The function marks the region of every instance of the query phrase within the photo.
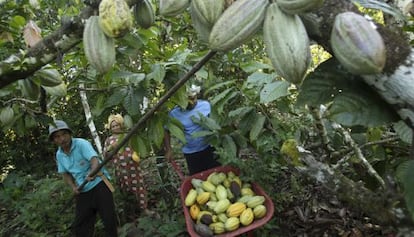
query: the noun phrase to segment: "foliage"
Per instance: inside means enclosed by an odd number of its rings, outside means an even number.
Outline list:
[[[367,174],[366,169],[350,147],[343,134],[334,129],[333,124],[337,122],[350,131],[358,146],[381,177],[394,176],[408,158],[408,146],[412,138],[412,132],[398,118],[392,109],[357,77],[344,72],[330,55],[317,45],[312,46],[313,63],[308,76],[300,87],[293,86],[284,80],[275,72],[263,50],[264,46],[260,33],[238,48],[226,53],[219,53],[200,69],[189,82],[203,85],[203,98],[211,101],[213,109],[211,116],[197,121],[209,130],[197,136],[206,136],[216,149],[222,163],[239,167],[246,180],[258,182],[271,194],[277,210],[281,210],[295,200],[295,195],[302,193],[301,177],[284,173],[297,167],[279,153],[283,142],[292,139],[322,158],[332,157],[325,162],[342,169],[344,174],[376,191],[381,190],[376,180]],[[109,113],[118,112],[131,116],[134,123],[140,120],[180,78],[207,53],[206,45],[200,43],[192,26],[188,11],[178,16],[165,18],[157,15],[155,26],[146,29],[135,28],[124,37],[117,39],[117,64],[107,73],[102,76],[89,66],[83,52],[82,43],[59,57],[53,64],[63,76],[68,92],[65,97],[47,96],[47,114],[41,112],[39,100],[26,99],[16,83],[1,90],[0,109],[10,105],[16,115],[11,124],[1,124],[0,161],[2,176],[13,169],[22,173],[10,173],[4,181],[4,188],[1,192],[1,206],[11,207],[1,214],[2,234],[31,235],[38,233],[66,235],[72,212],[56,213],[71,194],[66,193],[67,188],[55,175],[54,148],[47,140],[47,125],[53,117],[65,119],[78,137],[90,138],[79,97],[80,84],[84,84],[94,121],[102,139],[107,135],[104,126]],[[88,1],[10,1],[0,2],[0,60],[4,59],[27,47],[21,36],[25,24],[33,19],[42,30],[42,36],[46,36],[56,30],[67,17],[76,16]],[[162,217],[158,220],[142,217],[137,220],[138,225],[124,222],[125,203],[117,202],[123,235],[132,227],[145,230],[145,236],[185,236],[185,225],[177,192],[180,181],[170,169],[152,171],[155,180],[149,188],[153,206]],[[133,136],[131,143],[144,160],[162,152],[162,140],[166,126],[177,139],[175,148],[178,152],[180,141],[184,141],[180,125],[168,119],[167,113],[173,106],[186,104],[185,88],[181,88]],[[335,153],[341,155],[335,156],[322,147],[322,140],[311,110],[324,104],[327,112],[322,120]],[[400,181],[403,185],[408,209],[413,213],[413,194],[410,188],[412,181],[407,172],[400,176]],[[258,236],[271,236],[278,227],[276,221],[272,221],[258,231]],[[275,181],[288,178],[291,192],[278,189]],[[381,3],[376,9],[395,14],[394,10]],[[382,15],[377,11],[367,11],[380,23]],[[405,26],[406,31],[413,31],[412,18]],[[385,141],[391,134],[395,139],[395,132],[402,140]],[[46,208],[36,208],[43,203],[51,203]],[[52,194],[54,202],[48,202]]]

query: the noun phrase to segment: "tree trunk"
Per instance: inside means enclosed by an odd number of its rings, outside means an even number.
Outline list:
[[[338,199],[347,203],[352,207],[363,212],[378,223],[389,225],[393,225],[401,221],[393,211],[391,205],[393,202],[387,198],[385,193],[377,193],[364,187],[363,183],[356,182],[348,178],[338,171],[333,169],[327,164],[318,161],[311,155],[306,153],[301,156],[302,162],[306,164],[306,166],[298,167],[299,172],[311,178],[322,185],[336,195]]]

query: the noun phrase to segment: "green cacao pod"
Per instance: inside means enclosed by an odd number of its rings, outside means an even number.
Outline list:
[[[237,217],[232,217],[228,218],[224,224],[225,230],[228,231],[233,231],[239,228],[240,224],[239,218]]]
[[[210,24],[213,25],[221,15],[223,13],[224,9],[225,1],[223,0],[192,0],[191,2],[191,6],[195,12],[199,15],[201,21],[206,24]]]
[[[220,234],[224,233],[226,231],[224,227],[224,223],[222,222],[217,222],[210,224],[209,227],[213,232],[213,233],[217,235]]]
[[[7,125],[11,123],[13,120],[14,116],[14,112],[12,108],[8,106],[8,107],[3,108],[0,113],[0,120],[3,125]]]
[[[299,16],[297,15],[291,15],[282,11],[276,3],[271,3],[267,9],[263,27],[263,35],[267,53],[277,73],[282,77],[291,83],[300,84],[302,81],[305,75],[311,60],[309,40],[306,30]]]
[[[265,202],[265,197],[260,195],[256,195],[256,196],[251,197],[247,203],[246,202],[247,207],[251,208],[255,208],[256,206],[261,205]]]
[[[133,10],[135,20],[139,26],[146,29],[154,25],[155,21],[155,16],[154,9],[150,1],[148,0],[140,0],[134,7],[134,12]]]
[[[42,86],[45,90],[47,94],[52,95],[50,96],[62,97],[66,96],[67,92],[67,87],[65,83],[61,83],[61,84],[52,87]]]
[[[261,28],[265,14],[266,7],[268,6],[269,2],[268,0],[237,0],[226,9],[215,23],[211,31],[209,38],[209,48],[215,51],[227,51],[239,46],[251,37]]]
[[[190,5],[190,0],[160,0],[159,3],[159,13],[161,16],[172,17],[180,14],[186,10]]]
[[[289,14],[299,14],[309,12],[314,10],[317,9],[323,5],[324,0],[278,0],[277,3],[280,8],[285,12]]]
[[[114,38],[121,37],[127,33],[132,28],[133,24],[133,16],[131,11],[127,3],[123,0],[101,0],[99,7],[99,24],[102,29],[107,36]]]
[[[28,79],[20,80],[18,81],[21,91],[24,97],[25,97],[32,100],[37,100],[40,94],[40,86],[30,78],[26,78]]]
[[[380,73],[384,68],[386,60],[386,50],[384,42],[381,36],[374,27],[374,25],[362,16],[352,12],[346,12],[337,15],[335,18],[334,25],[331,34],[331,44],[334,55],[345,68],[352,73],[359,75]]]
[[[62,77],[58,70],[55,69],[49,66],[46,66],[41,69],[37,71],[34,75],[35,76],[40,78],[40,81],[41,85],[48,86],[52,86],[50,87],[56,86],[62,83],[63,82]]]
[[[196,12],[191,4],[189,9],[192,23],[193,28],[194,28],[197,33],[198,39],[199,39],[201,43],[203,43],[207,44],[208,42],[210,33],[213,26],[212,24],[207,23],[203,22],[200,18],[200,15]]]
[[[217,214],[219,214],[225,212],[227,209],[231,204],[229,200],[227,199],[221,199],[223,200],[219,200],[216,205],[214,209],[214,213]]]
[[[255,219],[259,219],[265,216],[267,211],[266,206],[262,204],[261,204],[254,207],[253,212]]]
[[[99,25],[99,16],[91,16],[86,22],[84,30],[83,37],[84,49],[86,57],[89,63],[100,73],[105,73],[112,68],[116,58],[115,47],[114,39],[109,37],[105,35]]]

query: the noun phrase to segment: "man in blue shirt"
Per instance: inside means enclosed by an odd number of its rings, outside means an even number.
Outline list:
[[[75,236],[82,237],[92,237],[94,233],[94,228],[97,214],[99,214],[103,222],[107,237],[117,237],[117,225],[114,202],[112,193],[111,186],[107,179],[109,176],[107,171],[103,169],[94,177],[88,176],[99,167],[98,155],[90,142],[84,139],[72,137],[72,131],[64,121],[60,120],[56,120],[49,127],[49,139],[55,144],[59,146],[56,155],[58,173],[61,173],[65,182],[71,187],[76,197],[76,216],[72,226]],[[86,179],[88,181],[81,191],[78,188]]]
[[[220,163],[216,160],[213,147],[206,142],[204,137],[194,137],[193,133],[201,131],[205,129],[198,124],[193,122],[193,119],[199,120],[200,116],[208,117],[211,111],[211,106],[209,102],[204,100],[198,100],[197,97],[200,91],[200,87],[193,85],[187,90],[188,102],[188,106],[184,109],[178,106],[175,107],[170,111],[169,116],[180,121],[183,126],[186,142],[182,147],[182,151],[186,160],[188,169],[190,175],[215,167],[220,166]],[[172,159],[171,137],[169,131],[165,131],[164,146],[165,144],[165,156],[167,160]]]

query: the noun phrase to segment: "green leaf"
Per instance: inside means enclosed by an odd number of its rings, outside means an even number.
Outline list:
[[[139,89],[134,89],[133,87],[129,86],[124,90],[126,90],[126,94],[122,101],[124,107],[131,116],[132,116],[136,115],[140,113],[140,104],[141,106],[143,100],[144,92]]]
[[[252,141],[256,140],[256,139],[262,130],[265,122],[266,118],[265,116],[261,114],[257,114],[249,135],[250,141]]]
[[[393,126],[394,129],[402,141],[403,141],[409,144],[412,144],[413,130],[408,127],[403,121],[396,122]]]
[[[263,69],[272,69],[272,68],[269,64],[265,64],[260,62],[254,61],[250,61],[246,63],[243,63],[241,66],[241,67],[245,72],[250,73],[256,72]]]
[[[289,83],[285,81],[276,81],[265,85],[263,89],[261,90],[260,95],[260,103],[269,103],[278,99],[282,97],[284,97],[290,94],[288,90],[290,83]]]
[[[149,79],[152,79],[158,82],[162,82],[166,74],[166,70],[164,66],[160,64],[155,64],[151,66],[151,68],[152,72],[147,75],[148,80]]]
[[[167,128],[172,136],[176,137],[177,139],[183,143],[187,142],[186,141],[184,133],[181,126],[177,126],[177,124],[172,123],[168,123]]]
[[[371,94],[367,91],[365,94],[369,96],[364,96],[359,93],[357,95],[353,92],[344,93],[336,97],[333,104],[329,109],[330,118],[346,126],[353,126],[360,125],[369,127],[373,127],[385,124],[385,123],[393,121],[395,118],[395,114],[389,109],[385,103],[377,103],[380,102],[376,99],[373,99],[378,95]]]
[[[318,106],[321,104],[331,104],[329,110],[330,118],[341,124],[348,126],[362,125],[365,126],[377,126],[394,121],[398,118],[394,110],[381,98],[377,95],[375,91],[366,84],[362,79],[347,72],[342,69],[337,61],[333,59],[329,59],[323,63],[312,73],[306,78],[301,87],[297,101],[297,105],[303,105]]]
[[[241,107],[231,111],[228,113],[228,117],[233,119],[236,118],[240,118],[244,116],[254,110],[254,107],[248,106],[244,106],[246,107]]]
[[[209,130],[216,131],[220,130],[221,128],[219,124],[213,119],[209,117],[206,117],[201,114],[199,119],[193,118],[192,119],[193,122],[197,124],[199,124],[205,128]]]
[[[246,88],[252,88],[257,87],[261,88],[264,85],[273,82],[276,76],[276,74],[269,74],[261,72],[255,72],[250,75],[249,75],[245,84],[246,86]]]
[[[414,188],[411,187],[414,187],[414,175],[412,175],[412,170],[414,170],[414,160],[411,160],[403,164],[404,166],[400,168],[399,173],[400,171],[401,181],[402,182],[404,189],[404,199],[405,197],[407,207],[411,215],[412,220],[414,220]]]
[[[226,155],[227,157],[236,158],[237,156],[237,147],[232,137],[231,136],[226,134],[226,135],[223,136],[223,147],[225,150],[227,154]]]
[[[135,135],[131,137],[129,144],[133,149],[135,151],[139,154],[140,157],[144,157],[148,156],[149,152],[144,139],[140,136],[137,134],[135,134]]]
[[[153,143],[158,147],[160,147],[163,141],[164,136],[164,132],[163,121],[160,117],[156,116],[154,116],[150,121],[148,125],[148,134],[150,142]]]

